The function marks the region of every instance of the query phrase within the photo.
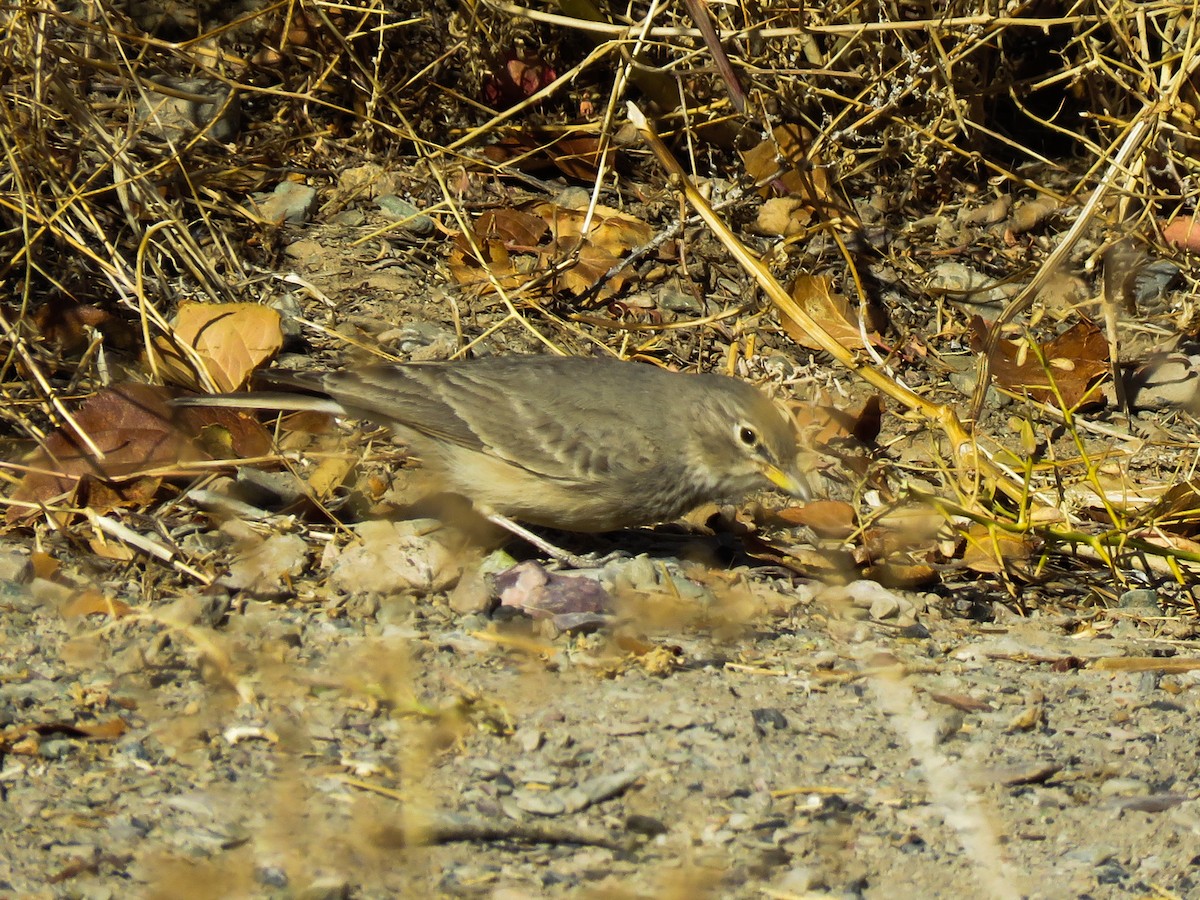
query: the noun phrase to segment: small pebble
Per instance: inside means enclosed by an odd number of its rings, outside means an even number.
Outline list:
[[[1124,777],[1114,777],[1104,782],[1100,787],[1101,794],[1108,796],[1127,796],[1146,793],[1148,789],[1145,783],[1137,779]]]

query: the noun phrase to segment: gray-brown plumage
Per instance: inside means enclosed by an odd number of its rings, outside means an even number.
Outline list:
[[[220,398],[221,405],[317,409],[388,424],[440,475],[444,489],[468,498],[481,512],[568,531],[595,532],[674,519],[706,501],[732,501],[758,490],[774,487],[807,498],[808,487],[798,467],[797,436],[792,422],[783,410],[750,384],[721,375],[685,375],[646,365],[607,359],[527,356],[451,362],[372,366],[292,379],[328,397],[247,394]]]

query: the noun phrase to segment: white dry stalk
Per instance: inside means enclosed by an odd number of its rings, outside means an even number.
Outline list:
[[[893,671],[876,671],[870,680],[877,704],[889,715],[889,722],[898,735],[906,741],[913,756],[921,766],[931,799],[946,824],[955,831],[965,852],[975,866],[981,886],[996,900],[1019,900],[1023,893],[1016,887],[1017,880],[1001,849],[999,838],[978,794],[970,787],[966,774],[939,750],[936,724],[920,704],[909,684]]]
[[[126,545],[171,565],[178,571],[191,577],[205,585],[211,584],[213,579],[176,558],[176,552],[155,538],[138,532],[113,519],[97,514],[92,508],[85,508],[83,511],[92,526],[100,532]]]

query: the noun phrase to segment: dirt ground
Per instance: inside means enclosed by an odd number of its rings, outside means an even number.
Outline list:
[[[969,891],[992,897],[1189,897],[1197,894],[1200,777],[1195,759],[1196,675],[1194,630],[1134,609],[1124,616],[999,614],[985,624],[942,595],[892,594],[861,582],[837,589],[735,569],[714,583],[708,567],[655,563],[695,590],[686,600],[662,588],[638,591],[619,618],[592,634],[553,637],[522,620],[458,614],[437,597],[248,601],[223,592],[186,592],[105,627],[61,614],[62,586],[14,579],[28,560],[22,548],[5,551],[3,661],[0,708],[7,720],[45,722],[32,753],[8,753],[0,773],[4,807],[0,886],[11,897],[820,897],[955,897]],[[118,735],[89,736],[71,725],[82,719],[125,723]],[[117,572],[92,572],[93,581],[118,595],[130,589]],[[909,612],[913,625],[876,618],[890,598]]]

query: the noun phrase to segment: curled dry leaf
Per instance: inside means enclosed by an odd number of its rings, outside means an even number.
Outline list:
[[[506,248],[515,252],[534,252],[548,230],[547,223],[543,217],[517,209],[500,209],[483,213],[476,222],[476,236],[489,241],[500,240]]]
[[[107,310],[93,304],[81,304],[62,296],[56,295],[34,311],[31,317],[32,324],[45,339],[57,345],[66,356],[80,353],[88,346],[95,331],[104,336],[107,345],[127,349],[134,346],[134,334],[129,325]]]
[[[791,237],[804,233],[814,216],[811,209],[800,197],[788,196],[768,199],[764,202],[756,217],[755,228],[760,234],[784,237]]]
[[[1192,538],[1200,535],[1200,479],[1191,479],[1172,485],[1161,498],[1142,512],[1138,518],[1148,526],[1147,531],[1154,532],[1168,532],[1172,534]]]
[[[68,722],[62,721],[33,724],[16,724],[0,729],[0,751],[31,755],[37,754],[41,738],[58,735],[70,738],[98,741],[113,741],[121,737],[128,729],[128,723],[119,716],[104,722]]]
[[[1164,241],[1170,245],[1192,252],[1200,252],[1200,216],[1193,215],[1176,217],[1163,225],[1162,230]]]
[[[878,582],[886,587],[909,590],[913,590],[936,583],[939,577],[937,569],[927,563],[909,558],[902,554],[894,558],[877,562],[865,567],[862,572],[864,577]]]
[[[505,290],[515,290],[530,278],[534,266],[528,258],[519,266],[520,254],[534,254],[547,231],[546,221],[539,217],[517,209],[502,209],[483,213],[473,224],[473,242],[464,233],[457,234],[448,261],[451,272],[459,284],[480,294],[494,290],[493,279]],[[481,261],[472,247],[472,242],[478,247],[484,259]]]
[[[587,293],[603,280],[605,275],[619,263],[619,258],[589,242],[581,242],[574,254],[573,264],[558,271],[554,280],[554,288],[577,297]],[[608,297],[620,291],[627,280],[623,273],[618,271],[607,282],[601,292],[601,296]],[[543,266],[547,269],[555,268],[555,260],[566,258],[562,247],[555,246],[547,250],[543,257]]]
[[[511,49],[505,53],[500,65],[484,79],[482,87],[482,99],[495,110],[506,109],[532,96],[553,82],[558,76],[553,67],[539,54],[533,51]]]
[[[616,209],[600,205],[595,208],[586,236],[583,230],[587,210],[567,208],[550,203],[539,203],[531,211],[542,218],[548,225],[556,243],[560,246],[570,246],[583,240],[616,257],[628,252],[634,248],[649,241],[653,236],[653,229],[646,223]]]
[[[628,282],[636,277],[632,269],[622,268],[621,260],[633,248],[649,240],[652,232],[648,226],[624,216],[619,220],[610,217],[597,223],[586,237],[579,233],[559,237],[542,255],[543,266],[556,272],[554,288],[577,297],[595,291],[597,299],[611,298],[623,292]]]
[[[1031,200],[1020,202],[1015,206],[1009,219],[1008,234],[1010,240],[1037,227],[1050,218],[1062,206],[1059,202],[1051,198],[1037,198]]]
[[[789,403],[788,407],[796,421],[797,427],[805,438],[806,445],[827,447],[835,442],[853,438],[865,445],[873,445],[882,426],[882,401],[878,394],[869,396],[859,408],[843,408],[832,403],[826,394],[821,394],[808,401]]]
[[[25,475],[12,496],[13,500],[45,504],[65,496],[100,513],[119,506],[143,505],[155,494],[161,478],[146,471],[184,462],[211,459],[226,455],[209,452],[215,443],[234,456],[260,456],[270,451],[271,437],[253,417],[235,410],[209,407],[170,407],[167,401],[177,393],[171,389],[142,384],[124,384],[105,389],[86,400],[74,414],[77,425],[105,455],[98,459],[71,426],[64,426],[51,433],[40,450],[25,464],[36,470]],[[6,516],[10,523],[25,519],[38,511],[12,506]]]
[[[980,206],[963,206],[958,213],[958,221],[964,225],[971,226],[992,225],[1003,221],[1009,214],[1012,204],[1012,197],[1008,194],[1004,194]]]
[[[923,502],[911,501],[897,504],[875,516],[873,527],[867,530],[865,538],[874,548],[876,553],[883,555],[909,551],[934,550],[942,538],[952,534],[944,515]]]
[[[1107,341],[1100,329],[1090,322],[1082,321],[1052,340],[1039,346],[1040,354],[1031,352],[1027,344],[1006,340],[999,341],[991,362],[991,373],[997,384],[1018,393],[1027,392],[1035,400],[1056,405],[1058,401],[1052,386],[1056,387],[1067,409],[1086,408],[1103,402],[1103,395],[1096,385],[1097,379],[1109,370]],[[986,341],[987,326],[979,316],[972,320],[972,347],[978,352]],[[1039,361],[1039,354],[1046,364]]]
[[[864,347],[863,334],[873,344],[879,345],[881,338],[871,328],[870,322],[860,329],[857,311],[852,310],[848,299],[833,290],[831,279],[825,276],[801,275],[794,281],[791,292],[793,298],[807,314],[822,324],[826,331],[846,349],[860,349]],[[821,350],[820,345],[796,322],[785,316],[782,323],[790,337],[808,349]]]
[[[110,597],[95,589],[88,589],[77,594],[65,603],[59,611],[63,618],[73,618],[96,614],[109,615],[115,618],[121,618],[128,615],[132,612],[132,608],[124,602]]]
[[[175,344],[191,347],[203,363],[217,391],[231,392],[245,385],[254,371],[273,358],[282,346],[283,337],[279,313],[268,307],[251,303],[217,304],[186,302],[181,304],[173,326],[174,343],[160,337],[154,341],[155,351],[167,375],[177,383],[193,389],[202,386],[191,362],[182,355]]]

